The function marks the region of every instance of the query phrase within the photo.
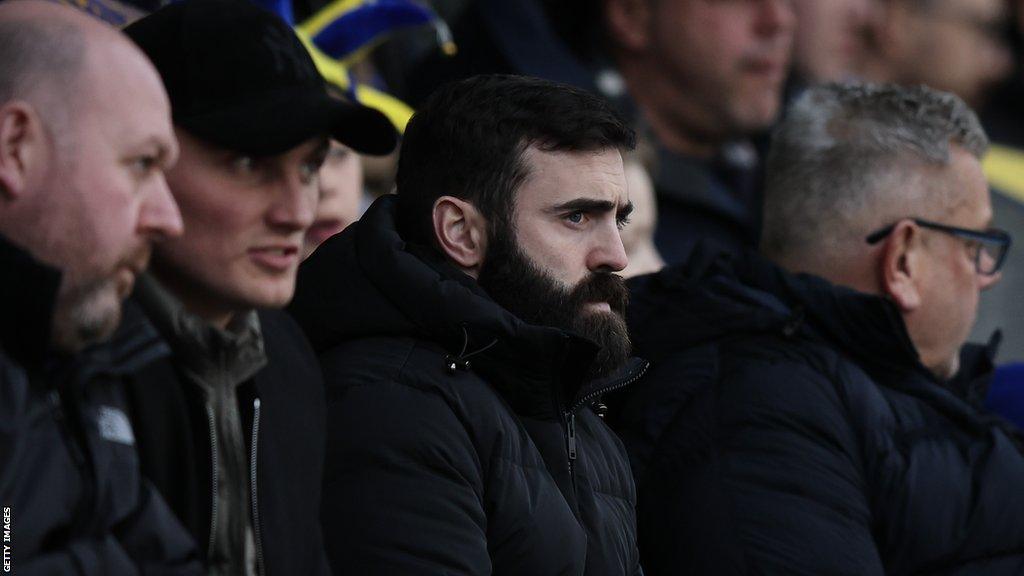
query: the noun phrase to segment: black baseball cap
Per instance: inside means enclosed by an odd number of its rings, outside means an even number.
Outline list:
[[[259,156],[281,154],[320,134],[327,135],[363,154],[385,155],[394,149],[397,137],[395,128],[380,111],[329,96],[325,83],[308,52],[293,30],[276,15],[246,0],[183,0],[166,6],[126,27],[124,32],[147,54],[161,75],[170,99],[174,123],[204,141],[231,150]]]

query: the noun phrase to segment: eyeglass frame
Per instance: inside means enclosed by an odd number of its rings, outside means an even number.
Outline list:
[[[919,218],[907,217],[867,235],[864,240],[869,244],[873,245],[878,243],[893,232],[897,225],[904,220],[910,220],[920,227],[941,232],[963,239],[978,241],[978,248],[974,255],[974,261],[976,273],[986,276],[992,276],[998,273],[1006,261],[1006,257],[1012,244],[1012,236],[1004,230],[992,228],[982,231],[952,226]],[[997,258],[993,258],[995,263],[991,272],[985,272],[981,270],[981,254],[985,243],[997,245],[1002,249]]]

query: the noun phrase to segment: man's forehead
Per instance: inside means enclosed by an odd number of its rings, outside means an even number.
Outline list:
[[[594,151],[545,151],[530,146],[523,155],[527,171],[525,183],[544,192],[544,198],[550,203],[559,203],[567,197],[578,196],[581,191],[586,191],[588,196],[607,200],[620,204],[626,204],[626,184],[622,158],[618,150],[613,148]]]

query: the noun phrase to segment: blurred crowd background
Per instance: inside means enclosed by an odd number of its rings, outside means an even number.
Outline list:
[[[252,0],[282,15],[308,43],[320,68],[340,94],[384,111],[400,131],[417,105],[441,83],[481,73],[498,72],[536,76],[578,86],[609,98],[638,127],[642,145],[627,162],[631,200],[639,207],[623,238],[632,259],[628,274],[648,272],[680,260],[696,238],[712,237],[728,245],[754,246],[760,234],[762,165],[770,143],[770,132],[788,101],[812,84],[848,80],[923,84],[956,93],[977,110],[994,145],[985,161],[997,227],[1024,237],[1024,0],[429,0]],[[1012,377],[1024,360],[1024,314],[1019,296],[1024,288],[1024,249],[1011,250],[1001,282],[983,296],[972,340],[987,340],[996,329],[1002,329],[1001,376]],[[339,226],[356,219],[372,198],[392,190],[396,158],[359,158],[336,147],[324,169],[324,198],[336,203]],[[115,25],[122,25],[166,3],[158,0],[64,0]]]

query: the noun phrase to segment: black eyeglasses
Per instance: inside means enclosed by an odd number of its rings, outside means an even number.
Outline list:
[[[1006,256],[1012,243],[1012,238],[1010,234],[1002,230],[992,229],[981,231],[956,227],[916,218],[908,218],[920,227],[934,230],[955,236],[965,241],[973,257],[977,273],[984,275],[993,275],[999,271],[1005,261]],[[876,244],[893,232],[897,222],[876,231],[868,235],[865,239],[869,244]]]

